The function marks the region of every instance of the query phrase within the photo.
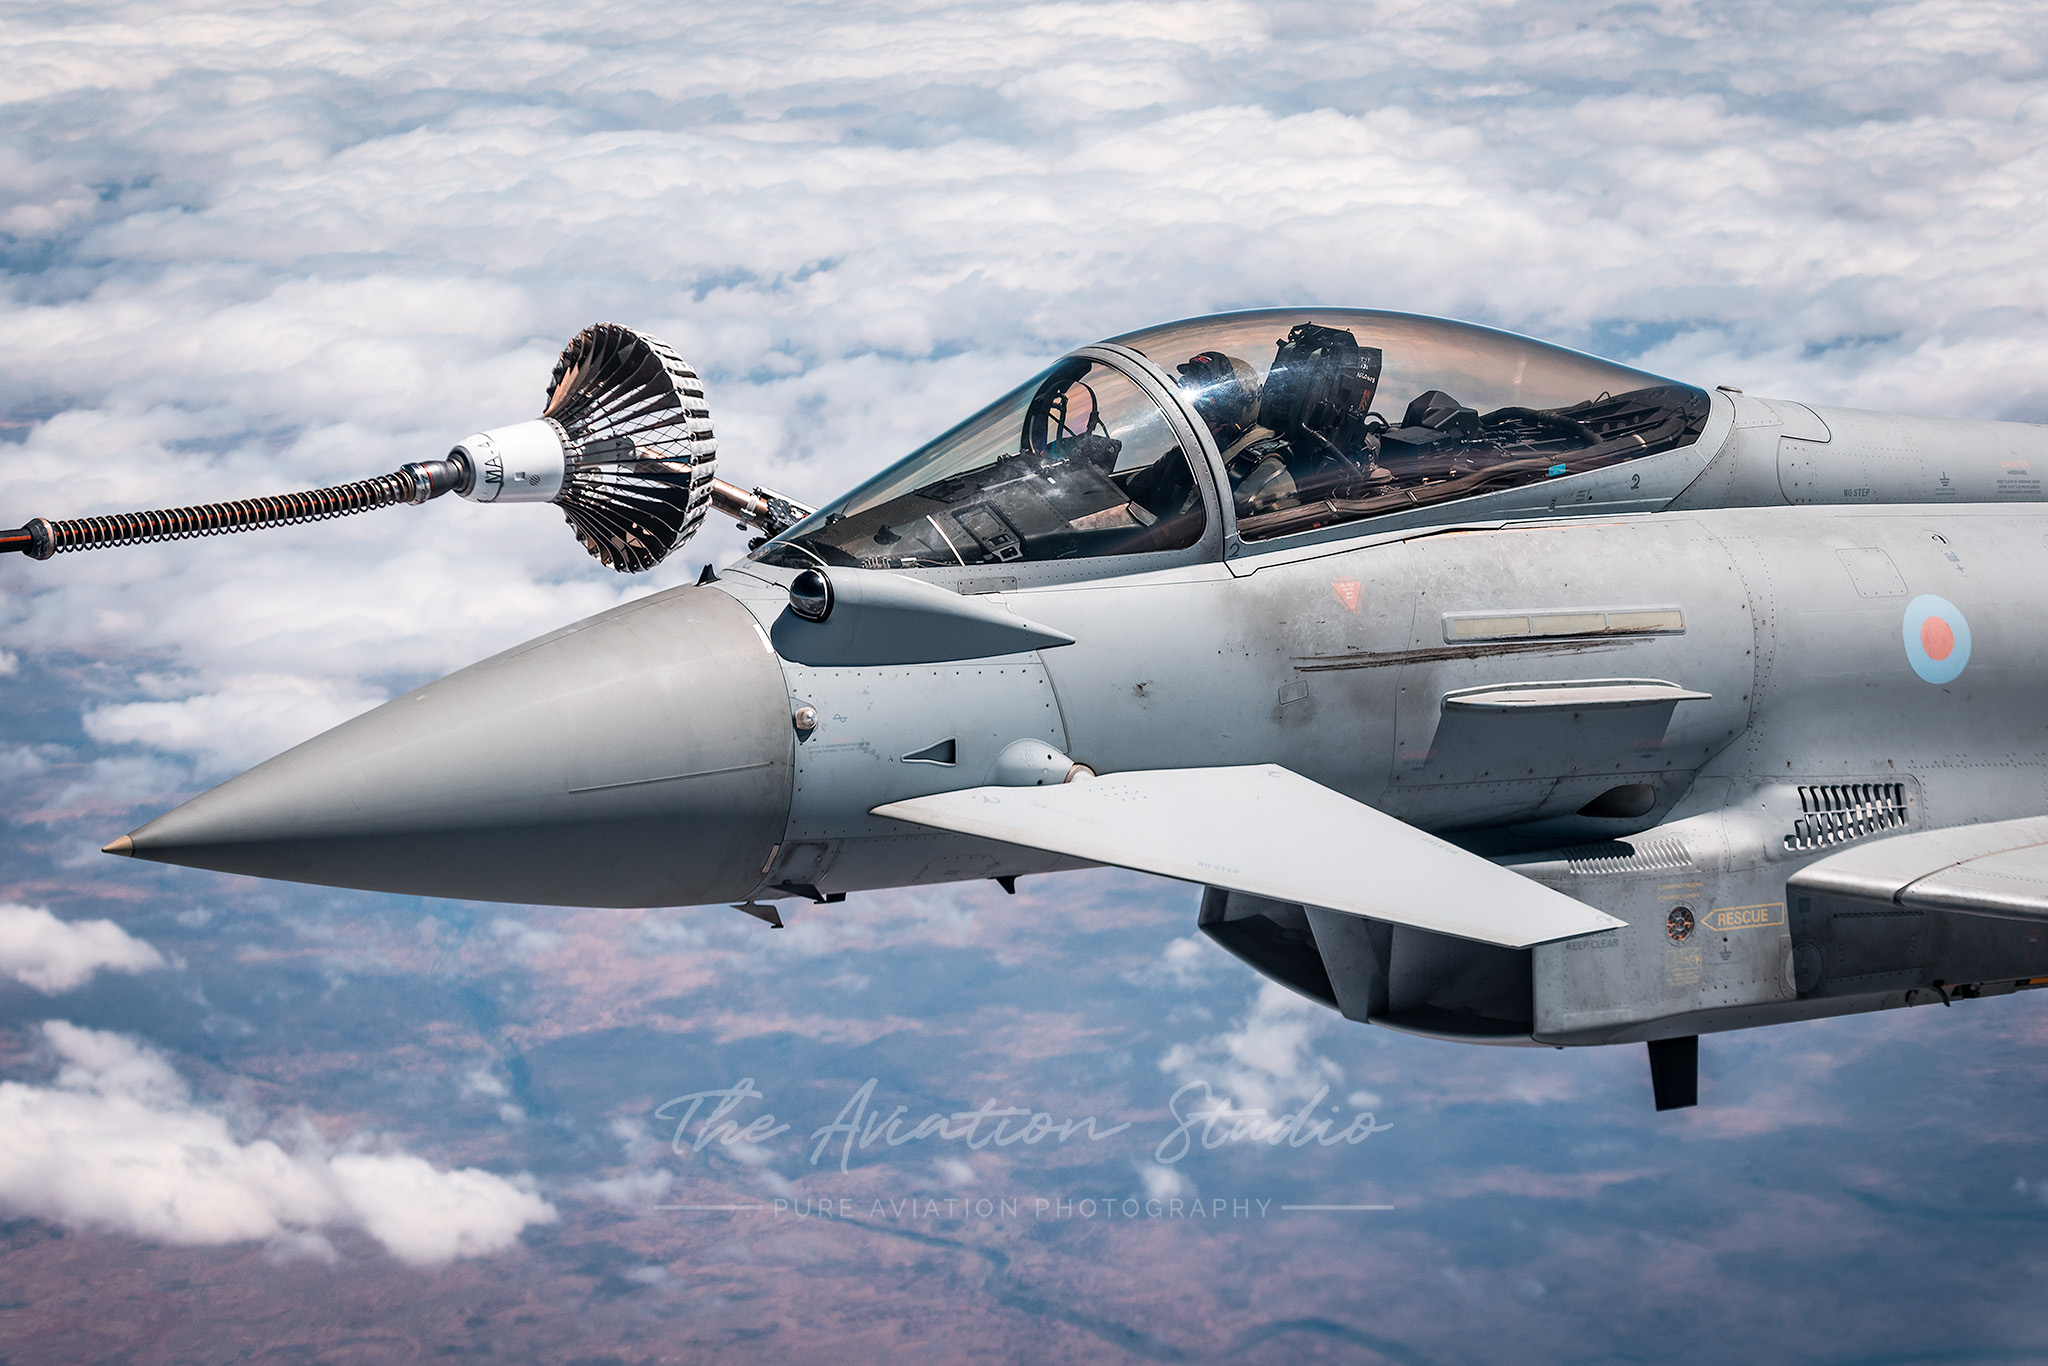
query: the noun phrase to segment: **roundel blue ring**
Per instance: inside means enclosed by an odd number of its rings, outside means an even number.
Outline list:
[[[1916,674],[1927,683],[1940,684],[1951,682],[1965,670],[1971,653],[1971,637],[1968,623],[1960,609],[1946,599],[1936,595],[1920,595],[1908,604],[1902,625],[1903,643],[1907,657]],[[1931,618],[1940,618],[1949,626],[1954,638],[1954,647],[1946,658],[1937,660],[1926,651],[1921,640],[1923,625]]]

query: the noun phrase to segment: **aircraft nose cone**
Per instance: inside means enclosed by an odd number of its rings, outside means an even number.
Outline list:
[[[592,906],[684,905],[745,898],[754,888],[787,822],[791,798],[793,733],[782,670],[750,613],[717,589],[686,586],[628,604],[471,666],[352,720],[211,790],[114,842],[107,850],[163,862],[276,879],[450,898]]]

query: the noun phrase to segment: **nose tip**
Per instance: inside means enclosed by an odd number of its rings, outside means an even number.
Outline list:
[[[115,841],[108,852],[237,874],[370,890],[481,900],[598,906],[684,905],[745,898],[786,826],[791,797],[793,735],[780,665],[748,611],[718,589],[686,587],[651,596],[495,656],[379,707],[221,785]]]

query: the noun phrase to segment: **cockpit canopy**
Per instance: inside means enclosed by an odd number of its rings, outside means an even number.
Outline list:
[[[1179,431],[1160,404],[1127,374],[1101,360],[1071,356],[767,544],[763,558],[791,543],[798,551],[774,557],[793,567],[808,563],[805,550],[828,565],[892,568],[938,567],[1115,555],[1190,548],[1202,537],[1208,515]]]
[[[1228,478],[1240,537],[1256,540],[1571,475],[1691,443],[1700,435],[1710,406],[1705,392],[1589,356],[1492,329],[1420,316],[1347,310],[1275,311],[1202,318],[1148,329],[1115,339],[1171,373],[1215,440]]]
[[[982,565],[1188,549],[1201,541],[1209,519],[1201,489],[1219,468],[1240,539],[1258,541],[1583,473],[1691,444],[1704,429],[1710,399],[1696,388],[1520,336],[1441,319],[1364,310],[1316,309],[1222,314],[1144,329],[1069,357],[761,548],[775,562],[901,568]]]

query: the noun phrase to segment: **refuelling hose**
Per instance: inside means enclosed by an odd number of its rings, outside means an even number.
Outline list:
[[[57,553],[224,534],[342,517],[399,503],[420,503],[457,488],[470,476],[467,462],[456,458],[410,463],[391,473],[345,485],[230,502],[64,520],[33,519],[21,528],[0,532],[0,553],[16,552],[44,561]]]

